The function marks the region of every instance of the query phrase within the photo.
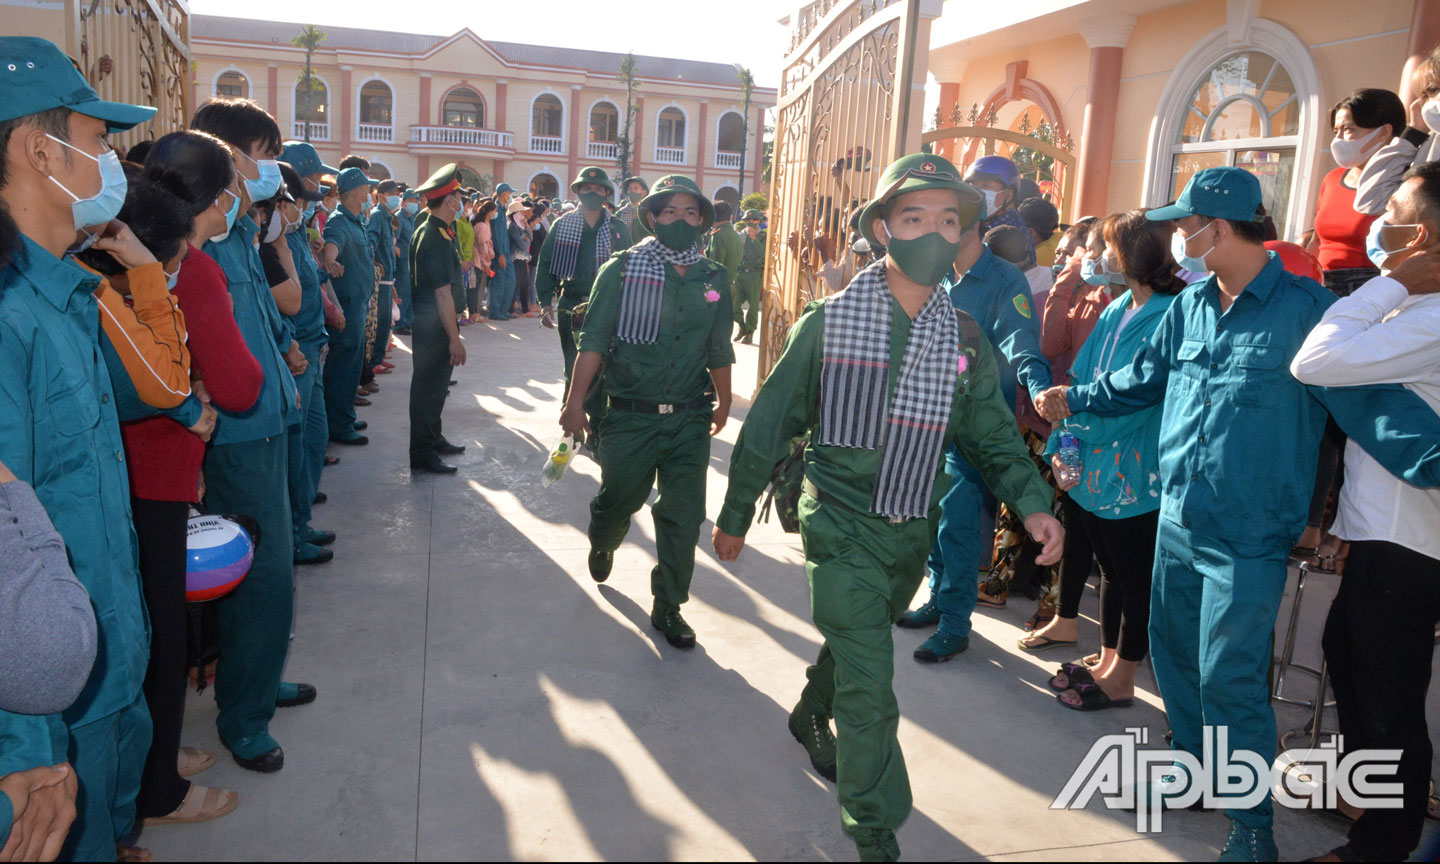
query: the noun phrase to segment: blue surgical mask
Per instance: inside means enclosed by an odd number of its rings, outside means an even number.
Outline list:
[[[1214,220],[1187,238],[1178,229],[1172,236],[1172,244],[1171,248],[1172,256],[1180,268],[1197,274],[1211,272],[1205,260],[1215,247],[1214,242],[1203,254],[1196,256],[1186,254],[1186,247],[1189,240],[1193,239],[1216,224]]]
[[[1368,232],[1366,245],[1367,255],[1375,266],[1388,274],[1388,269],[1384,264],[1390,257],[1403,249],[1387,250],[1382,244],[1380,236],[1385,228],[1412,228],[1417,229],[1422,227],[1419,223],[1409,224],[1390,224],[1385,216],[1381,216],[1373,222]]]
[[[1082,261],[1081,270],[1082,281],[1093,286],[1104,286],[1109,284],[1109,275],[1102,270],[1098,259],[1087,258]]]
[[[412,216],[416,215],[418,212],[419,206],[418,202],[411,201],[404,204],[404,208],[406,213]]]
[[[96,157],[62,140],[47,134],[53,140],[98,164],[102,188],[93,196],[82,199],[53,177],[48,178],[72,198],[72,219],[75,230],[80,231],[93,226],[102,226],[117,217],[124,203],[128,188],[128,183],[118,156],[112,149]],[[87,248],[97,238],[97,234],[90,234],[81,248]]]
[[[302,214],[302,223],[310,220],[318,208],[319,201],[310,201],[307,205]]]
[[[167,273],[167,287],[169,291],[173,292],[177,286],[180,269],[178,266],[174,273]]]
[[[211,237],[210,240],[217,243],[225,240],[233,229],[239,214],[240,198],[232,193],[232,203],[226,215],[226,228],[224,233]]]
[[[392,212],[398,211],[401,206],[401,197],[393,195],[386,198],[386,208]]]
[[[245,179],[246,188],[253,202],[265,201],[273,197],[278,191],[283,181],[283,177],[277,161],[269,159],[255,160],[246,155],[257,167],[259,172],[259,178],[254,180]]]

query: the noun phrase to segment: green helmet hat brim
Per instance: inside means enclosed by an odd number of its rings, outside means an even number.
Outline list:
[[[958,199],[963,230],[967,230],[984,218],[984,194],[963,181],[959,170],[950,162],[942,157],[922,153],[901,157],[886,168],[880,179],[875,197],[864,207],[860,215],[859,226],[862,236],[872,245],[886,245],[874,234],[874,222],[883,216],[886,205],[896,196],[931,189],[946,189],[955,192]]]
[[[701,232],[708,232],[715,222],[715,215],[713,202],[705,196],[693,179],[680,175],[665,175],[657,181],[646,196],[639,204],[639,218],[646,229],[654,232],[654,220],[651,211],[652,206],[674,194],[688,194],[694,196],[700,202],[702,217]]]
[[[606,172],[598,166],[588,166],[581,169],[570,186],[570,191],[577,193],[580,186],[586,184],[595,184],[604,186],[613,197],[615,189]]]

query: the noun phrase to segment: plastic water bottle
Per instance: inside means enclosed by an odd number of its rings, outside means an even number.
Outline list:
[[[1056,480],[1062,484],[1078,483],[1082,474],[1082,461],[1079,439],[1072,433],[1062,430],[1059,435],[1059,449],[1057,454],[1060,462],[1060,470],[1056,472]]]
[[[547,487],[562,477],[576,449],[576,439],[566,435],[549,455],[545,463],[542,473],[542,486]]]

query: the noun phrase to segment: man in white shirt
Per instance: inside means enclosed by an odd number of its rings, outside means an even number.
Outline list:
[[[1350,829],[1348,843],[1319,860],[1406,860],[1418,845],[1425,816],[1432,751],[1426,723],[1425,699],[1430,679],[1435,626],[1440,617],[1440,490],[1412,486],[1396,478],[1351,440],[1345,447],[1345,476],[1332,533],[1352,544],[1343,579],[1327,620],[1323,638],[1345,749],[1400,749],[1403,753],[1396,777],[1403,783],[1403,809],[1369,809]],[[1291,373],[1304,384],[1334,387],[1400,384],[1413,391],[1440,414],[1440,186],[1440,162],[1415,166],[1391,198],[1375,238],[1382,274],[1330,307],[1291,363]]]

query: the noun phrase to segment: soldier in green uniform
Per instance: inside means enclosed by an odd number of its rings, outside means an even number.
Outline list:
[[[632,242],[637,242],[650,234],[643,221],[639,219],[641,203],[650,190],[644,178],[633,176],[624,180],[622,184],[622,193],[625,197],[624,204],[613,214],[625,224]]]
[[[741,236],[743,247],[736,284],[734,310],[735,323],[740,328],[734,341],[751,344],[757,327],[762,295],[765,243],[758,233],[764,217],[759,210],[751,209],[744,212],[744,224]]]
[[[396,262],[395,290],[400,310],[400,319],[392,331],[399,335],[411,335],[411,327],[413,316],[411,304],[411,276],[408,250],[415,230],[416,220],[419,215],[421,199],[415,189],[405,188],[402,193],[402,208],[397,215],[399,226],[396,232],[396,247],[398,251]]]
[[[373,181],[359,167],[342,169],[336,181],[340,204],[327,220],[324,230],[323,260],[348,325],[331,338],[324,373],[324,388],[330,439],[340,444],[361,445],[368,443],[368,438],[357,433],[354,401],[364,362],[365,333],[363,325],[374,284],[374,267],[370,247],[361,218]]]
[[[725,201],[715,202],[716,223],[707,235],[705,255],[725,267],[730,278],[732,286],[737,286],[738,273],[743,253],[743,243],[731,220],[732,210],[730,203]]]
[[[1049,513],[1052,492],[1035,469],[1000,390],[993,350],[973,322],[965,321],[939,285],[955,258],[962,230],[980,218],[983,199],[945,159],[920,153],[897,160],[883,175],[875,198],[862,213],[862,231],[870,243],[887,242],[890,256],[866,268],[840,293],[810,305],[791,331],[779,361],[756,396],[732,455],[727,494],[712,537],[720,560],[735,561],[754,515],[756,500],[796,437],[814,431],[804,454],[805,478],[798,508],[814,620],[825,641],[788,725],[819,773],[837,782],[844,828],[857,844],[862,860],[894,860],[900,852],[894,833],[911,810],[911,790],[896,735],[900,715],[893,691],[892,622],[907,608],[923,576],[946,485],[942,465],[944,449],[954,443],[981,469],[993,491],[1025,515],[1026,528],[1045,545],[1040,560],[1058,560],[1064,532]]]
[[[449,443],[442,434],[441,415],[446,399],[451,371],[466,361],[466,350],[459,336],[452,287],[462,280],[459,247],[453,225],[463,209],[458,166],[453,162],[441,168],[416,190],[427,202],[427,209],[419,216],[408,252],[412,282],[412,324],[413,368],[409,404],[410,426],[410,462],[412,470],[440,474],[456,474],[457,468],[440,460],[442,455],[458,455],[465,448]]]
[[[692,648],[696,635],[680,615],[680,606],[687,600],[699,530],[704,519],[706,475],[710,454],[710,437],[724,428],[731,405],[731,367],[735,356],[727,338],[732,317],[729,278],[722,266],[700,255],[698,243],[713,222],[713,206],[692,179],[671,174],[656,182],[655,191],[641,201],[639,218],[654,235],[615,256],[600,269],[591,293],[569,395],[560,423],[567,433],[578,438],[589,429],[582,401],[603,360],[606,365],[608,410],[600,422],[602,486],[591,503],[589,570],[596,582],[604,582],[613,568],[614,553],[626,535],[633,515],[643,506],[658,480],[659,497],[651,510],[656,532],[658,565],[651,571],[652,623],[674,648]]]
[[[570,188],[580,199],[580,206],[556,221],[544,239],[536,266],[536,290],[540,302],[548,314],[558,305],[557,325],[564,359],[564,377],[568,391],[577,351],[573,327],[573,312],[576,306],[588,298],[597,273],[612,254],[629,247],[629,233],[624,223],[607,211],[603,204],[615,193],[604,169],[591,166],[581,170]],[[558,304],[554,299],[558,289]]]

